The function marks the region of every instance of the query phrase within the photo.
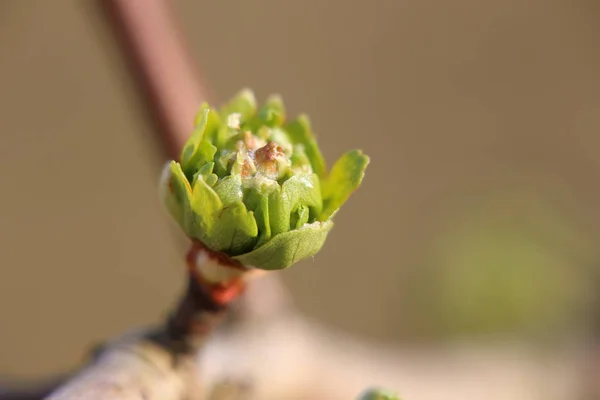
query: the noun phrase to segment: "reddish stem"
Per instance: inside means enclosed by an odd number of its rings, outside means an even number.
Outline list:
[[[225,306],[233,301],[242,294],[245,288],[245,284],[244,280],[238,278],[227,282],[223,282],[216,284],[208,282],[202,275],[198,269],[196,263],[198,252],[204,252],[209,258],[214,260],[224,268],[230,268],[242,270],[246,269],[241,263],[229,257],[223,253],[211,250],[198,241],[194,241],[186,259],[189,272],[192,278],[209,292],[213,300],[218,304]]]

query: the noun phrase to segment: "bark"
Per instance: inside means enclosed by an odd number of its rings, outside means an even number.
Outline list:
[[[202,389],[198,379],[201,375],[196,361],[198,353],[214,328],[224,316],[229,304],[241,293],[250,271],[222,254],[206,249],[199,243],[194,243],[188,255],[189,283],[185,292],[175,309],[163,325],[138,333],[128,334],[106,346],[89,365],[45,399],[52,400],[73,400],[77,399],[98,400],[190,400],[202,398]],[[206,278],[204,272],[211,271],[210,280]]]

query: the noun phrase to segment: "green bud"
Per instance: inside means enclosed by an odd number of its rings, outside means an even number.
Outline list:
[[[401,400],[396,394],[384,389],[376,388],[371,388],[363,393],[359,398],[359,400]]]
[[[183,148],[179,162],[172,161],[165,172],[163,198],[170,213],[187,235],[213,250],[222,252],[248,266],[270,270],[283,269],[302,259],[315,255],[321,248],[333,224],[332,217],[361,182],[369,159],[357,149],[342,156],[328,173],[307,116],[303,115],[287,123],[285,108],[280,96],[271,96],[262,107],[258,108],[252,90],[243,90],[218,111],[204,103],[195,121],[195,129]]]

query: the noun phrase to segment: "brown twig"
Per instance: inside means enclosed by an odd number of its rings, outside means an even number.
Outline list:
[[[240,278],[215,282],[209,282],[204,276],[198,266],[198,257],[201,253],[205,258],[205,262],[212,262],[219,268],[227,270],[241,270],[244,276],[249,276],[249,272],[235,261],[221,253],[213,251],[194,241],[187,257],[189,276],[187,290],[172,314],[158,331],[151,333],[149,337],[169,351],[179,354],[195,354],[208,334],[222,318],[230,303],[236,299],[243,291],[245,284],[244,280]]]
[[[239,295],[244,286],[244,277],[248,277],[248,271],[239,267],[237,263],[220,253],[215,252],[195,244],[189,253],[193,255],[188,257],[189,275],[189,283],[186,292],[172,314],[163,325],[151,330],[130,335],[126,335],[107,345],[105,350],[86,368],[49,396],[47,400],[73,400],[77,399],[100,400],[140,400],[171,400],[194,399],[200,396],[202,389],[198,381],[200,375],[195,358],[198,350],[222,317],[229,303]],[[225,271],[214,276],[231,276],[232,272],[238,277],[231,280],[208,279],[202,274],[208,264],[212,270],[221,269]]]

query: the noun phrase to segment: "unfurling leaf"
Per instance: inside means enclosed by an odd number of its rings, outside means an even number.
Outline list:
[[[179,162],[171,161],[163,193],[164,201],[170,213],[188,236],[249,266],[271,270],[283,269],[302,259],[314,256],[321,248],[333,225],[332,216],[360,184],[369,159],[359,151],[352,151],[344,155],[328,174],[308,118],[303,115],[287,123],[285,105],[279,95],[270,96],[262,106],[258,107],[252,90],[244,89],[219,110],[212,109],[208,104],[203,104],[194,123],[194,129],[182,151]]]

